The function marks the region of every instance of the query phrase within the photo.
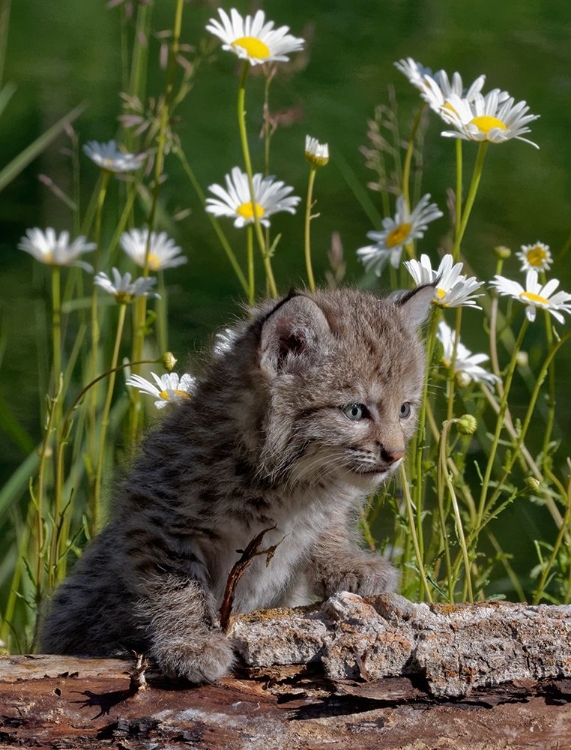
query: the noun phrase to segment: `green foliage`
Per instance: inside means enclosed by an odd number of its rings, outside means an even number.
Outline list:
[[[212,59],[215,42],[210,37],[191,49],[181,38],[184,2],[175,1],[172,30],[159,32],[153,25],[154,2],[137,4],[134,18],[129,17],[130,4],[116,3],[122,31],[122,113],[117,137],[138,165],[123,172],[113,160],[101,162],[97,176],[79,174],[80,141],[71,124],[85,108],[76,107],[0,171],[0,191],[60,133],[66,131],[73,175],[73,197],[49,187],[64,202],[79,241],[96,270],[110,274],[112,266],[132,272],[135,266],[120,249],[127,231],[142,225],[149,230],[143,243],[140,279],[157,271],[160,300],[123,289],[104,296],[70,255],[65,263],[35,255],[51,285],[50,374],[38,404],[42,417],[42,442],[36,446],[10,404],[0,397],[0,428],[25,457],[0,492],[0,535],[9,548],[0,569],[1,637],[9,650],[33,649],[36,611],[105,520],[107,494],[115,467],[135,451],[147,418],[150,392],[157,403],[185,397],[185,381],[163,379],[150,384],[142,395],[136,387],[125,389],[125,376],[140,378],[168,362],[168,299],[165,274],[173,273],[161,257],[151,231],[170,231],[185,209],[168,210],[163,187],[170,171],[180,170],[201,207],[207,197],[191,163],[192,126],[179,129],[178,112]],[[506,300],[497,290],[478,289],[482,310],[469,309],[457,297],[468,283],[464,270],[460,289],[445,288],[445,273],[435,282],[439,293],[427,331],[428,366],[419,429],[399,478],[372,498],[360,521],[368,548],[386,553],[402,571],[402,592],[411,598],[452,602],[504,596],[500,584],[515,597],[556,602],[571,601],[571,484],[562,445],[553,437],[557,430],[555,357],[571,336],[569,329],[556,327],[545,303],[532,324],[524,315],[521,296]],[[223,220],[207,213],[221,250],[247,301],[289,287],[294,279],[274,274],[288,235],[262,223],[254,189],[254,173],[269,174],[275,122],[270,118],[271,83],[282,74],[294,77],[294,63],[270,63],[254,67],[242,59],[237,92],[236,161],[244,165],[250,198],[234,213],[254,219],[242,229],[241,244],[229,240]],[[379,231],[388,217],[405,238],[398,246],[385,237],[386,251],[400,248],[410,262],[419,257],[423,233],[407,236],[411,215],[432,175],[425,167],[430,113],[420,101],[412,127],[401,120],[392,91],[387,102],[378,106],[368,126],[368,144],[362,150],[375,179],[366,188],[340,149],[331,156],[356,204]],[[455,190],[450,201],[451,224],[443,240],[444,256],[470,269],[471,258],[464,251],[464,237],[477,202],[484,166],[503,146],[482,140],[476,150],[470,180],[465,180],[463,159],[475,144],[458,141],[451,162],[456,170]],[[551,537],[535,540],[537,564],[521,576],[496,535],[498,518],[510,517],[516,524],[531,504],[540,505]],[[312,229],[317,218],[313,196],[328,177],[311,162],[303,225],[308,286],[313,287]],[[252,148],[251,120],[246,117],[246,96],[254,74],[264,76],[263,156]],[[473,369],[458,341],[476,328],[486,333],[491,369]],[[388,254],[383,274],[395,289],[411,286],[405,265]],[[327,281],[335,287],[346,273],[341,242],[333,242]],[[496,274],[511,264],[509,250],[496,248]],[[4,114],[15,89],[8,84],[0,91],[0,115]],[[151,56],[149,42],[156,38],[160,46],[162,66]],[[514,406],[515,383],[526,395],[526,404]],[[378,280],[371,272],[360,280],[362,285],[374,289]],[[439,323],[448,322],[451,337],[446,345]],[[230,103],[219,100],[228,110],[228,142],[232,132]],[[80,197],[88,184],[92,192],[84,208]],[[323,222],[328,206],[319,206]],[[59,237],[67,252],[71,244]]]

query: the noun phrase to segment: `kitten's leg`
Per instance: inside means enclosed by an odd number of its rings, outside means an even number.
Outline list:
[[[306,570],[298,570],[293,577],[293,581],[284,594],[282,599],[275,605],[279,607],[296,607],[309,605],[316,601],[315,588],[312,576]]]
[[[398,573],[388,562],[376,554],[367,552],[359,548],[345,524],[336,524],[323,531],[312,552],[312,559],[309,568],[312,572],[317,593],[325,598],[339,591],[349,591],[364,596],[369,596],[394,591],[398,584]]]
[[[182,676],[194,683],[213,682],[228,673],[234,662],[234,655],[229,639],[215,626],[216,616],[214,598],[201,583],[174,575],[156,577],[137,607],[137,612],[146,623],[151,643],[149,653],[167,676]]]

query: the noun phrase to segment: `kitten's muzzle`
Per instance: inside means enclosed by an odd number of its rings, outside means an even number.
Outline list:
[[[404,457],[405,453],[404,448],[388,448],[381,444],[380,445],[380,456],[381,460],[390,465],[396,462]]]

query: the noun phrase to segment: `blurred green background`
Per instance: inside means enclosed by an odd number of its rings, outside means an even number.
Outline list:
[[[317,176],[316,195],[321,216],[312,226],[316,276],[322,280],[333,231],[339,231],[348,263],[347,281],[358,282],[363,270],[354,257],[372,226],[346,178],[350,174],[363,186],[372,178],[358,149],[366,140],[366,122],[377,104],[387,101],[387,86],[395,85],[403,140],[407,137],[419,96],[392,63],[409,55],[434,69],[459,70],[467,83],[483,72],[487,75],[486,91],[497,86],[526,101],[541,119],[532,125],[531,139],[541,146],[540,152],[517,140],[490,148],[479,194],[462,250],[481,279],[491,277],[495,262],[492,247],[502,244],[515,249],[538,240],[548,243],[557,258],[571,231],[571,140],[571,15],[567,2],[552,0],[481,0],[472,4],[450,0],[383,0],[379,2],[328,0],[275,0],[262,5],[269,17],[309,40],[306,66],[298,72],[277,75],[271,90],[271,110],[295,109],[297,121],[278,130],[272,144],[272,172],[305,196],[307,171],[302,151],[306,132],[329,143],[333,161]],[[0,168],[79,102],[88,101],[88,109],[75,124],[82,142],[115,138],[121,109],[120,8],[107,9],[104,0],[12,1],[4,78],[18,87],[0,122]],[[1,332],[5,343],[0,374],[0,394],[35,445],[40,437],[38,367],[46,355],[46,340],[41,336],[48,307],[45,269],[16,247],[28,226],[72,229],[70,210],[37,180],[45,173],[63,190],[70,190],[71,172],[67,137],[61,136],[0,195],[0,286]],[[200,347],[213,330],[239,311],[242,291],[177,160],[171,156],[164,167],[169,177],[162,190],[163,207],[168,215],[190,207],[188,218],[165,226],[188,255],[188,265],[165,273],[170,293],[170,346],[181,360]],[[218,49],[214,60],[200,70],[195,87],[179,111],[177,130],[186,154],[203,186],[222,181],[224,174],[241,161],[236,118],[237,58]],[[423,186],[442,209],[455,179],[453,141],[441,138],[442,123],[432,114],[427,134]],[[274,264],[280,289],[303,283],[302,216],[279,215],[272,223],[274,233],[284,232]],[[262,122],[263,79],[255,77],[249,82],[247,110],[255,169],[262,169],[263,145],[256,137]],[[185,10],[182,41],[195,46],[206,36],[205,25],[218,3],[190,2]],[[567,352],[558,359],[559,415],[558,436],[569,444],[571,354]],[[0,432],[0,481],[4,481],[25,456],[25,438],[9,440]],[[518,524],[511,546],[524,545],[535,535],[533,509],[507,510],[504,524]],[[418,248],[435,258],[440,238],[448,230],[447,218],[433,224]],[[172,28],[174,1],[155,3],[153,29]],[[82,181],[87,201],[97,177],[97,169],[82,155]],[[557,261],[552,272],[571,290],[570,254]],[[474,326],[473,350],[486,343],[479,319],[469,310],[464,326]],[[148,94],[159,94],[164,86],[164,72],[155,64]],[[239,257],[243,258],[243,235],[226,225]],[[467,176],[477,148],[468,143],[464,150]],[[519,265],[514,258],[505,267],[506,276],[519,277]],[[255,4],[234,3],[243,14],[257,9]],[[150,39],[152,59],[159,56],[159,41]],[[380,196],[370,192],[371,200],[380,208]],[[113,211],[112,192],[107,209]]]

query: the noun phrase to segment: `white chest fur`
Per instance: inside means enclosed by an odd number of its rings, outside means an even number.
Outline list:
[[[266,555],[256,555],[241,578],[236,588],[233,612],[237,614],[278,605],[290,590],[296,587],[310,556],[311,549],[325,529],[341,514],[346,517],[347,511],[355,502],[355,491],[353,487],[350,491],[315,490],[290,496],[274,516],[276,528],[266,532],[259,549],[266,550],[277,544],[275,553],[269,561]],[[215,581],[214,592],[219,606],[221,604],[230,571],[239,558],[238,549],[243,550],[264,527],[245,529],[235,523],[217,546],[214,564],[216,571],[213,577]]]

